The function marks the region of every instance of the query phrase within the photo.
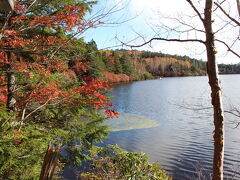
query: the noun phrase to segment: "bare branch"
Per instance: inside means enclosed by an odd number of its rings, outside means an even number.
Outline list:
[[[229,15],[222,7],[222,6],[215,2],[214,3],[226,16],[227,17],[238,26],[240,26],[240,22],[238,21],[234,18]]]
[[[220,32],[221,31],[225,29],[225,27],[226,27],[230,24],[232,23],[230,22],[226,22],[226,24],[225,24],[213,33],[215,33],[215,34]]]
[[[43,104],[38,107],[31,112],[23,119],[21,120],[24,121],[25,120],[34,113],[48,104],[49,101],[53,99],[51,98],[49,99]]]
[[[204,25],[204,19],[200,13],[194,5],[191,0],[186,0],[190,5],[196,13]]]
[[[237,114],[231,111],[224,111],[224,112],[235,116],[239,118],[240,118],[240,114]]]
[[[25,118],[26,109],[28,104],[27,102],[22,112],[22,116],[21,120],[22,122]]]
[[[8,24],[13,12],[11,11],[10,11],[5,19],[5,20],[2,27],[0,31],[0,41],[2,39],[3,33],[3,32],[6,28]]]
[[[147,44],[149,44],[153,41],[158,40],[164,41],[177,42],[196,42],[200,43],[205,44],[205,41],[196,39],[171,39],[163,38],[157,37],[159,38],[153,38],[139,45],[128,45],[128,44],[123,42],[119,40],[123,45],[127,46],[132,48],[141,47]]]
[[[239,54],[233,50],[232,49],[227,43],[221,40],[217,39],[214,40],[218,42],[219,42],[226,46],[228,51],[232,53],[238,57],[239,58],[240,58],[240,54]]]
[[[29,6],[26,10],[25,12],[29,11],[29,10],[37,1],[38,0],[34,0]]]

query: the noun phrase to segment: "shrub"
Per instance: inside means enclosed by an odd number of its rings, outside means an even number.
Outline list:
[[[92,163],[92,167],[91,172],[87,172],[80,174],[80,178],[84,180],[88,180],[92,179],[97,180],[113,180],[111,179],[120,180],[126,180],[124,179],[133,180],[144,180],[148,179],[155,180],[170,180],[171,178],[166,173],[158,164],[149,162],[147,155],[143,153],[130,152],[120,149],[117,145],[113,146],[112,145],[107,148],[96,147],[91,151],[92,159],[93,157]]]

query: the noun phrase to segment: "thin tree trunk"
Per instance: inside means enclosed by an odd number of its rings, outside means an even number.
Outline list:
[[[209,84],[211,88],[211,93],[212,103],[214,111],[214,124],[215,128],[214,133],[214,149],[213,170],[213,174],[212,179],[215,180],[223,180],[223,170],[224,148],[224,120],[222,102],[222,96],[220,84],[218,74],[218,67],[217,65],[215,53],[216,53],[214,41],[214,34],[212,28],[212,9],[213,1],[211,0],[206,0],[205,9],[205,19],[204,19],[206,34],[206,41],[207,57],[208,61],[207,62],[207,71],[209,79]]]
[[[61,150],[61,145],[60,145],[56,148],[54,145],[50,144],[49,145],[47,151],[45,155],[43,164],[41,174],[39,180],[51,180],[54,174],[55,169],[57,164],[59,154]]]
[[[15,73],[13,72],[13,68],[11,64],[12,60],[12,57],[10,52],[7,52],[8,62],[11,63],[7,65],[7,93],[8,91],[7,98],[7,108],[8,110],[13,112],[16,111],[16,106],[15,108],[16,101],[15,97],[14,97],[16,85],[15,82],[16,78],[15,77]]]
[[[6,65],[6,69],[7,87],[7,100],[6,104],[8,111],[14,112],[15,110],[16,112],[16,105],[15,107],[16,101],[14,94],[15,96],[16,82],[15,84],[16,79],[14,71],[12,64],[13,60],[13,57],[11,52],[7,52],[7,60],[8,64]],[[13,12],[11,11],[10,10],[5,20],[5,22],[3,28],[3,29],[8,26],[9,27],[11,27],[12,23],[12,16]]]
[[[239,17],[240,19],[240,1],[238,0],[236,0],[237,4],[238,11]]]

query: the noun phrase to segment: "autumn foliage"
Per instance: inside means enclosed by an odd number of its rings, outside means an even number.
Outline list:
[[[130,81],[130,77],[125,74],[116,74],[108,72],[104,72],[103,74],[105,79],[107,79],[105,80],[110,83],[114,83],[129,82]]]
[[[15,85],[20,87],[23,89],[15,92],[17,112],[21,113],[23,108],[35,103],[44,104],[54,103],[71,104],[76,105],[83,101],[88,102],[93,108],[104,109],[106,110],[108,116],[111,116],[110,112],[105,109],[112,104],[107,103],[107,98],[101,95],[102,90],[106,90],[108,88],[103,84],[105,83],[98,80],[83,78],[84,83],[78,87],[70,88],[64,88],[59,80],[55,80],[51,79],[53,74],[60,73],[68,74],[75,73],[80,74],[88,69],[88,64],[80,61],[75,65],[75,71],[68,68],[68,61],[62,59],[58,53],[62,48],[66,48],[72,40],[66,37],[60,37],[58,32],[60,28],[62,33],[68,33],[74,29],[77,31],[82,31],[88,25],[92,26],[90,22],[83,22],[84,7],[76,5],[76,6],[71,5],[60,7],[61,9],[52,14],[48,13],[43,13],[42,15],[34,16],[26,10],[28,6],[28,2],[22,1],[16,4],[16,15],[11,17],[11,25],[7,28],[1,31],[0,52],[0,68],[4,71],[8,71],[7,67],[11,67],[11,71],[16,72],[15,76],[21,76],[30,80],[32,82],[21,80],[20,86],[17,81]],[[0,100],[2,105],[7,102],[7,94],[6,89],[7,83],[4,74],[1,78]],[[21,83],[26,86],[21,87]]]
[[[0,13],[0,90],[0,179],[38,179],[41,169],[43,156],[49,142],[64,145],[72,158],[68,160],[63,160],[65,164],[72,163],[80,163],[85,158],[84,153],[93,143],[98,142],[107,135],[107,127],[101,124],[108,118],[115,117],[119,114],[110,108],[112,105],[109,100],[105,95],[108,89],[106,82],[93,76],[89,70],[91,65],[88,61],[88,57],[84,57],[86,43],[75,37],[89,28],[93,27],[100,22],[87,21],[82,18],[94,2],[89,2],[74,0],[30,1],[27,0],[17,1],[15,11],[10,14]],[[79,147],[75,146],[74,140],[78,140]]]

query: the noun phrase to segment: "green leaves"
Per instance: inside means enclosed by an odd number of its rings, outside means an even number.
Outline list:
[[[170,180],[171,178],[167,176],[165,171],[161,169],[158,164],[149,162],[147,155],[143,153],[129,152],[121,149],[116,145],[112,145],[107,148],[99,147],[94,147],[90,150],[91,154],[93,167],[92,168],[92,172],[86,172],[81,174],[80,177],[88,179],[95,178],[98,180],[112,179],[121,180],[127,180],[125,179],[134,180],[144,180],[148,179],[155,180]]]

